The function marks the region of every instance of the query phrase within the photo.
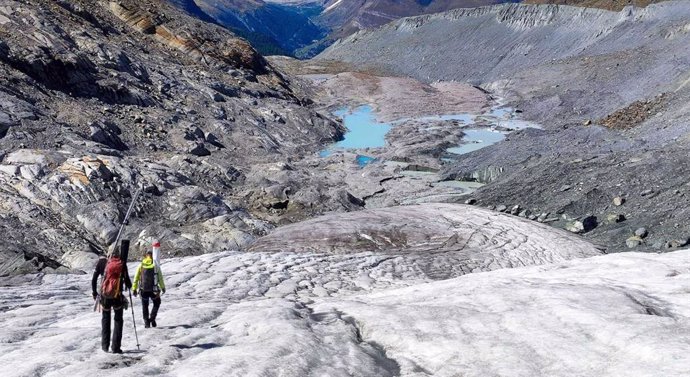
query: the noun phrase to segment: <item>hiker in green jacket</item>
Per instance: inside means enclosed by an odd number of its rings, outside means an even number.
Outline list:
[[[136,271],[132,288],[135,296],[141,293],[143,316],[145,324],[145,328],[156,327],[156,316],[161,303],[160,295],[165,293],[165,286],[162,272],[159,266],[153,262],[152,251],[148,251]],[[149,316],[149,299],[153,300],[153,308]]]

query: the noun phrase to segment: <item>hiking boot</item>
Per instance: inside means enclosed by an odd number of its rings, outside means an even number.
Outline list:
[[[120,349],[116,349],[118,350],[113,350],[112,353],[115,354],[123,354],[123,351]]]
[[[157,327],[156,321],[153,319],[149,322],[151,322],[151,326],[155,328],[156,327]]]
[[[107,347],[102,347],[103,352],[109,353],[107,352],[109,352],[109,348],[106,346]]]
[[[150,328],[151,323],[149,322],[151,321],[146,320],[145,323],[145,328]]]

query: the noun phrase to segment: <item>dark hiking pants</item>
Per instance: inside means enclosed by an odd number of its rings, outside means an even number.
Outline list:
[[[102,318],[101,341],[102,350],[107,352],[110,345],[111,337],[111,311],[114,311],[114,328],[112,336],[112,340],[111,351],[121,351],[121,343],[123,331],[123,305],[121,300],[111,300],[107,299],[103,301],[102,310]]]
[[[142,308],[143,314],[143,318],[145,322],[152,321],[156,319],[157,313],[161,303],[161,299],[159,294],[152,292],[146,292],[142,291],[141,294]],[[153,307],[149,316],[149,299],[151,299],[153,303]]]

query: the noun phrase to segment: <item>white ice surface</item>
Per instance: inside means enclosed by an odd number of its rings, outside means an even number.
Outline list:
[[[231,252],[162,261],[169,292],[164,296],[157,329],[143,329],[138,300],[135,307],[142,352],[136,350],[130,313],[125,314],[124,356],[102,353],[99,342],[100,315],[92,311],[88,275],[26,276],[0,282],[0,322],[0,376],[130,376],[153,375],[184,376],[660,376],[690,376],[690,250],[664,254],[618,254],[535,267],[498,270],[434,282],[421,275],[396,275],[406,260],[394,264],[370,254],[332,256],[301,254],[246,254]]]

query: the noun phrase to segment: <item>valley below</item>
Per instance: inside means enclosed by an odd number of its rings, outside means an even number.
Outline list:
[[[570,7],[509,5],[468,10],[461,9],[441,14],[400,20],[373,31],[362,31],[334,45],[309,64],[325,68],[357,66],[366,71],[413,78],[434,85],[451,82],[467,82],[485,90],[488,95],[519,111],[518,118],[538,125],[513,132],[502,142],[456,158],[439,169],[442,180],[474,180],[485,185],[471,196],[479,205],[522,213],[528,217],[546,214],[554,226],[574,230],[613,253],[633,249],[663,251],[688,244],[687,179],[686,162],[688,122],[687,107],[690,58],[686,52],[688,35],[684,28],[689,16],[685,3],[670,1],[644,8],[629,7],[620,12]],[[643,240],[633,234],[638,228],[645,228],[649,234]],[[464,38],[443,38],[450,31]],[[579,27],[588,22],[591,28]]]

